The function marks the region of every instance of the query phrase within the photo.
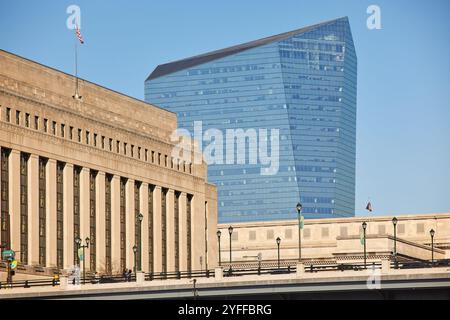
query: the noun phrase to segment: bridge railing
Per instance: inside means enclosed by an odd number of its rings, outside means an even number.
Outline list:
[[[57,286],[60,284],[59,280],[53,279],[48,279],[40,280],[42,279],[37,279],[35,280],[28,280],[8,282],[0,282],[0,289],[13,288],[28,288],[40,286]]]
[[[186,279],[195,278],[207,278],[216,276],[214,270],[194,270],[190,271],[167,272],[165,272],[145,273],[145,281],[164,280]]]
[[[396,262],[395,260],[391,261],[391,267],[395,269],[412,269],[431,268],[446,267],[450,267],[450,259],[445,259],[443,260],[437,260],[432,262],[430,261],[400,261]]]

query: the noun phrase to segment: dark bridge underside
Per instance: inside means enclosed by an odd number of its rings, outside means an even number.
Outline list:
[[[379,299],[450,299],[450,280],[447,276],[442,278],[414,279],[382,280],[380,289],[368,289],[366,279],[329,282],[304,282],[292,281],[288,283],[260,283],[240,285],[212,286],[196,288],[196,299],[216,300],[259,300],[272,299],[276,300],[291,299]],[[135,299],[139,300],[162,299],[194,299],[194,292],[192,286],[183,286],[176,289],[162,288],[157,289],[141,288],[123,289],[119,291],[103,290],[77,292],[60,292],[54,295],[42,295],[32,298],[45,299],[69,299],[82,300],[86,299],[103,300],[126,300]]]

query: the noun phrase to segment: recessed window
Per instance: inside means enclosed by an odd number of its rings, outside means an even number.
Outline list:
[[[155,163],[155,152],[153,151],[151,151],[151,162],[154,163]]]
[[[267,240],[270,240],[274,238],[274,230],[270,229],[272,230],[267,230],[267,235],[266,233]]]
[[[82,129],[78,129],[78,142],[81,143],[81,138],[82,140],[81,136],[82,138]]]
[[[16,125],[20,125],[20,111],[16,111]]]
[[[11,108],[6,108],[6,120],[7,122],[11,122]]]
[[[131,157],[134,157],[134,145],[131,145]]]
[[[292,239],[292,229],[286,229],[285,232],[285,238],[288,239]]]
[[[141,147],[138,147],[138,156],[137,154],[138,159],[141,159]]]
[[[104,149],[105,147],[105,136],[102,136],[101,141],[101,148]]]
[[[124,150],[123,151],[124,155],[127,155],[127,143],[124,143]]]
[[[69,139],[72,140],[73,138],[73,129],[74,129],[71,125],[69,128]]]
[[[112,147],[113,141],[110,137],[109,139],[109,151],[112,151]]]
[[[148,159],[148,149],[145,149],[145,160],[147,163]]]
[[[29,124],[30,119],[30,115],[31,114],[27,113],[25,115],[25,127],[27,127],[28,129],[30,122]]]
[[[47,133],[48,131],[48,119],[44,119],[44,124],[43,131]]]
[[[60,131],[61,129],[61,137],[63,137],[64,139],[65,135],[65,124],[61,124]]]
[[[120,142],[121,141],[117,140],[116,147],[116,153],[120,153]]]
[[[94,133],[94,138],[93,143],[96,148],[97,145],[97,135],[98,134]]]
[[[303,233],[303,237],[306,239],[311,237],[311,229],[307,228],[305,229],[304,229]]]
[[[87,145],[88,144],[89,146],[90,142],[90,132],[88,131],[86,131],[85,141]]]
[[[425,232],[424,223],[418,223],[417,226],[417,233],[422,234]]]
[[[51,128],[53,136],[54,135],[56,135],[56,122],[54,121],[52,121],[52,128]]]
[[[39,130],[39,116],[35,116],[34,119],[34,128],[35,130]]]

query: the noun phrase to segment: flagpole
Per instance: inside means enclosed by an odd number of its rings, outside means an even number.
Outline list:
[[[77,43],[75,38],[75,73],[76,83],[75,94],[75,98],[78,98],[78,66],[77,59],[78,61],[77,52]]]

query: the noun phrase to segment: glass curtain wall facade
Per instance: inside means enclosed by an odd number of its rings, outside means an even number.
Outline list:
[[[279,35],[167,64],[158,66],[145,82],[145,97],[147,101],[177,113],[180,127],[194,132],[194,121],[202,121],[203,133],[210,128],[217,128],[225,135],[226,129],[268,129],[268,155],[272,153],[270,129],[279,129],[279,169],[274,175],[261,175],[261,164],[249,164],[248,154],[244,164],[211,164],[208,169],[208,179],[218,186],[219,222],[263,221],[296,218],[296,202],[302,201],[305,218],[326,218],[344,216],[354,216],[355,184],[357,60],[348,19],[345,17]],[[203,148],[211,142],[203,141]],[[261,136],[258,142],[261,148]]]

